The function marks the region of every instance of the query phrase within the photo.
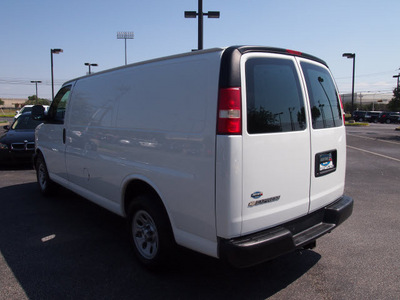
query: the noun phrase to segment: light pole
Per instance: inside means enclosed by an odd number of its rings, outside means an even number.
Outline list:
[[[185,11],[184,14],[185,18],[196,18],[197,15],[198,17],[198,50],[202,50],[203,48],[203,16],[205,15],[209,18],[219,18],[220,16],[220,12],[218,11],[208,11],[207,13],[203,13],[202,4],[202,0],[198,0],[198,12],[194,11]]]
[[[52,100],[54,100],[54,84],[53,67],[53,54],[58,54],[63,52],[63,49],[51,49],[51,76],[52,92]]]
[[[30,81],[31,83],[35,83],[36,87],[36,106],[38,103],[38,85],[37,87],[38,83],[42,83],[42,81]]]
[[[126,40],[129,39],[134,39],[134,32],[117,32],[117,39],[124,39],[125,41],[125,65],[127,65],[127,44]]]
[[[84,65],[89,67],[89,73],[88,73],[90,76],[91,72],[91,66],[98,66],[98,64],[94,63],[84,63]]]
[[[399,89],[399,80],[400,74],[396,75],[394,75],[393,78],[397,78],[397,89]]]
[[[353,66],[352,83],[352,112],[351,110],[352,114],[354,110],[354,90],[355,72],[355,62],[356,54],[354,53],[343,53],[342,57],[352,58],[353,60]]]

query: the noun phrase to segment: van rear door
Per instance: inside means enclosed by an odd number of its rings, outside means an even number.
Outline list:
[[[303,74],[311,110],[311,156],[312,162],[310,192],[310,212],[314,211],[325,206],[333,201],[343,195],[344,189],[346,162],[346,137],[345,128],[343,122],[342,111],[338,93],[330,72],[327,67],[317,62],[301,58],[297,58],[300,63]]]
[[[243,133],[243,181],[242,234],[253,232],[291,220],[308,213],[309,207],[311,164],[310,126],[307,121],[308,110],[306,103],[306,98],[301,79],[301,72],[294,56],[269,53],[249,53],[242,56],[241,63],[242,85]]]

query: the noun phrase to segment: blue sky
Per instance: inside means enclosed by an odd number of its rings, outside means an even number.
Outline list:
[[[116,38],[117,31],[133,31],[136,38],[127,41],[128,63],[191,51],[197,47],[197,19],[184,19],[184,10],[197,10],[197,0],[114,0],[110,1],[78,0],[61,1],[53,0],[0,0],[0,98],[24,98],[35,93],[35,87],[30,80],[40,80],[44,83],[38,85],[39,97],[51,99],[50,48],[62,48],[64,52],[54,56],[54,75],[56,92],[64,81],[87,74],[88,67],[84,66],[84,62],[97,63],[99,67],[92,67],[94,72],[124,65],[124,41]],[[344,52],[356,52],[356,71],[355,92],[391,92],[398,82],[392,77],[400,72],[400,42],[398,38],[400,10],[400,0],[338,0],[332,1],[302,0],[203,0],[203,11],[221,11],[220,19],[204,19],[204,48],[221,47],[233,45],[261,45],[287,48],[302,51],[322,58],[329,64],[341,93],[351,93],[352,60],[341,57]]]

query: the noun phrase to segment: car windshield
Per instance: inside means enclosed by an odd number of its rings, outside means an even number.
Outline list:
[[[23,129],[34,129],[42,122],[38,120],[34,120],[32,119],[30,114],[26,114],[28,115],[21,115],[13,124],[11,128],[14,130]]]
[[[26,106],[22,108],[20,112],[21,114],[24,113],[32,111],[32,107],[28,107]]]

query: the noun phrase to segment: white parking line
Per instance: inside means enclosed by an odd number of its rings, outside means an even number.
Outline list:
[[[347,135],[356,137],[366,139],[378,141],[394,144],[400,145],[400,142],[393,141],[389,141],[377,138],[374,138],[362,136],[354,134],[351,134],[347,133]]]
[[[347,147],[352,149],[368,153],[374,155],[389,159],[399,162],[400,162],[400,159],[395,158],[388,156],[384,155],[374,152],[369,151],[364,149],[359,148],[347,145]]]

